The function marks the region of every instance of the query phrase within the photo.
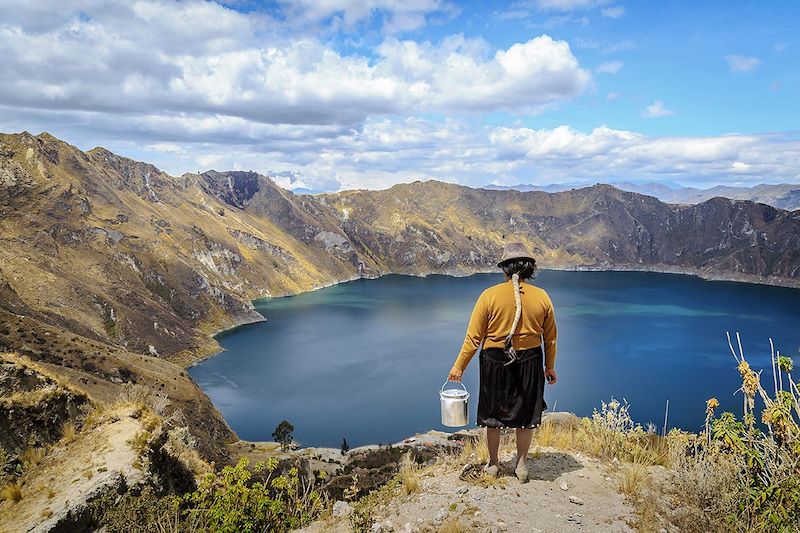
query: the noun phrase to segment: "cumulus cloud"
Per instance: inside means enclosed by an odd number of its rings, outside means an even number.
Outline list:
[[[707,138],[649,138],[639,133],[602,127],[586,133],[564,126],[547,130],[486,126],[485,113],[535,114],[582,94],[592,84],[591,73],[579,63],[566,42],[542,35],[497,50],[483,40],[454,35],[430,43],[403,38],[385,26],[411,27],[447,10],[447,4],[437,0],[300,1],[268,13],[240,13],[216,3],[197,0],[76,0],[0,5],[0,77],[0,131],[48,131],[86,150],[100,143],[120,154],[154,163],[173,174],[208,169],[250,169],[272,175],[282,186],[327,190],[358,187],[381,188],[403,181],[433,178],[473,185],[614,177],[651,180],[664,175],[723,181],[730,176],[758,176],[759,182],[798,180],[800,150],[797,139],[771,136],[723,136]],[[379,45],[366,50],[357,46],[345,52],[310,32],[285,30],[295,24],[358,25],[380,17]],[[570,10],[611,7],[611,3],[550,1],[527,3],[531,9],[548,9],[555,18]],[[580,45],[607,53],[635,48],[633,41],[585,42]],[[620,70],[622,61],[607,61],[596,70],[611,74]],[[648,107],[651,117],[671,113],[660,100]],[[610,92],[608,101],[621,96]]]
[[[672,110],[666,109],[662,100],[655,100],[651,105],[647,106],[643,112],[642,111],[642,116],[646,118],[654,118],[668,116],[675,114]]]
[[[270,21],[257,16],[251,17],[209,2],[191,1],[177,3],[154,0],[105,2],[82,0],[71,10],[61,10],[62,19],[52,15],[44,22],[34,23],[35,14],[23,8],[0,27],[0,47],[6,60],[0,65],[0,74],[6,82],[0,85],[0,102],[8,106],[134,114],[154,112],[236,117],[256,122],[279,124],[359,124],[372,114],[471,111],[537,112],[556,102],[578,96],[588,84],[591,74],[580,66],[567,43],[543,35],[492,53],[486,44],[456,36],[434,44],[389,38],[377,50],[378,58],[341,53],[315,39],[279,37],[269,33]],[[338,9],[343,2],[320,3]],[[424,2],[408,2],[422,9]],[[355,20],[363,13],[356,9]]]
[[[574,130],[566,125],[550,130],[537,130],[525,128],[497,128],[490,133],[491,143],[505,159],[517,161],[521,167],[536,168],[542,183],[549,181],[563,181],[575,177],[597,179],[620,177],[640,179],[651,179],[668,176],[691,180],[693,184],[723,183],[735,174],[737,180],[744,174],[773,182],[783,180],[796,181],[800,175],[796,167],[800,159],[800,141],[788,136],[762,135],[726,135],[711,137],[671,137],[651,138],[636,132],[616,130],[603,126],[586,133]]]
[[[728,64],[731,72],[734,73],[744,73],[753,71],[760,65],[760,61],[758,58],[739,55],[727,55],[723,57]]]

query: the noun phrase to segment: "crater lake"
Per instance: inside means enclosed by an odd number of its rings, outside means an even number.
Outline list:
[[[303,446],[338,446],[344,437],[351,446],[393,442],[432,429],[441,429],[438,394],[460,348],[474,302],[484,289],[503,280],[502,274],[479,274],[466,277],[389,275],[378,279],[354,281],[290,297],[256,300],[254,304],[266,321],[226,331],[216,337],[225,351],[190,368],[190,373],[243,440],[269,440],[277,424],[286,418],[295,426],[294,437]],[[554,304],[558,328],[557,385],[546,385],[545,398],[551,410],[570,411],[585,417],[609,399],[628,400],[633,418],[642,424],[653,422],[661,431],[667,399],[669,403],[669,426],[697,432],[702,427],[706,399],[719,398],[720,409],[741,413],[740,379],[724,333],[740,332],[746,356],[755,370],[764,369],[761,383],[771,383],[769,337],[782,354],[796,358],[800,339],[800,290],[761,285],[703,280],[695,276],[641,272],[578,272],[541,270],[533,283],[547,290]],[[471,394],[470,428],[474,426],[478,395],[478,355],[464,373],[464,383]]]

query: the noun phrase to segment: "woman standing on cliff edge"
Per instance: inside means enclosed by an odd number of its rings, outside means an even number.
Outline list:
[[[498,265],[506,275],[506,281],[486,289],[479,297],[472,312],[463,346],[449,374],[449,381],[460,382],[464,370],[475,353],[482,347],[480,355],[480,389],[478,405],[477,424],[486,428],[490,462],[483,468],[487,474],[494,477],[498,475],[498,453],[501,428],[516,428],[517,450],[515,473],[522,484],[528,480],[526,460],[531,442],[533,429],[541,424],[542,411],[546,408],[543,396],[545,378],[551,385],[556,383],[555,361],[557,332],[552,302],[545,290],[525,282],[535,276],[536,263],[523,243],[509,243],[505,247]],[[545,363],[543,369],[543,350]]]

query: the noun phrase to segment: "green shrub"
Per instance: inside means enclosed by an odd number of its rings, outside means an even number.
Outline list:
[[[224,467],[221,472],[207,474],[201,482],[196,491],[184,497],[184,516],[201,525],[200,529],[218,533],[281,532],[301,527],[319,516],[326,509],[325,501],[318,491],[300,477],[297,468],[293,467],[284,474],[277,475],[278,460],[271,459],[266,463],[256,463],[252,473],[248,468],[248,459],[241,459],[237,465]],[[263,477],[263,481],[252,481],[253,472]]]
[[[738,493],[738,503],[721,518],[721,523],[735,524],[743,530],[766,531],[795,531],[800,529],[800,392],[791,374],[793,364],[789,358],[772,353],[772,390],[768,391],[761,385],[760,374],[751,369],[742,352],[740,341],[738,354],[729,339],[729,344],[742,380],[743,403],[744,411],[740,420],[733,413],[725,412],[715,418],[714,410],[719,404],[714,398],[708,400],[706,429],[694,445],[694,469],[719,470],[724,465],[733,465],[736,476],[726,489],[718,485],[718,490]],[[760,417],[763,427],[756,425],[757,398],[761,400]]]

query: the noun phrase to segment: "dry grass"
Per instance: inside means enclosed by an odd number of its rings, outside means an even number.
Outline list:
[[[22,484],[18,482],[13,482],[15,483],[10,483],[0,488],[0,499],[10,501],[16,503],[23,499],[22,489],[21,491]]]
[[[620,492],[633,500],[637,498],[642,490],[649,480],[649,474],[647,468],[640,464],[633,463],[625,465],[622,470],[622,479],[619,488]]]
[[[69,443],[75,440],[77,434],[77,430],[75,425],[72,421],[68,421],[61,424],[61,440],[65,443]]]
[[[466,533],[473,530],[464,524],[459,518],[455,517],[447,517],[438,529],[438,533]]]
[[[25,356],[20,355],[14,352],[7,352],[5,353],[0,353],[0,359],[16,364],[19,367],[27,368],[46,378],[62,389],[69,391],[79,396],[86,397],[85,393],[73,385],[62,376]]]
[[[21,453],[19,457],[25,466],[29,468],[36,466],[41,463],[46,454],[44,449],[42,448],[29,447]]]
[[[404,458],[400,467],[398,474],[401,484],[406,495],[409,495],[420,491],[420,467],[413,460],[408,453]]]
[[[610,460],[616,457],[620,460],[647,466],[657,465],[668,466],[672,463],[672,447],[668,438],[649,433],[639,428],[624,432],[605,427],[593,419],[576,419],[568,421],[546,421],[535,431],[533,442],[539,446],[582,452],[594,457]]]
[[[475,443],[475,453],[477,457],[478,462],[482,464],[487,464],[489,460],[489,453],[488,446],[486,438],[485,433],[482,433],[479,439]]]
[[[8,407],[16,406],[27,407],[34,407],[62,394],[62,392],[56,385],[50,385],[46,387],[29,391],[23,391],[15,392],[9,395],[0,397],[0,405],[4,405]]]

